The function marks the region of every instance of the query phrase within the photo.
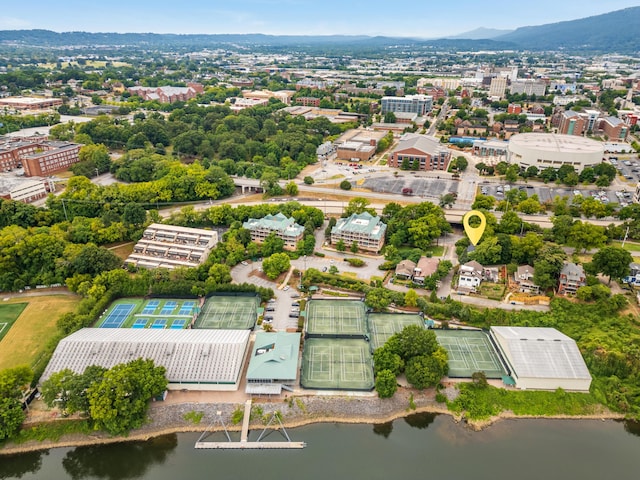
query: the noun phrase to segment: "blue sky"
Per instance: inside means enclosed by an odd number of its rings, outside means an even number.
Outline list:
[[[18,1],[7,2],[0,10],[0,29],[47,29],[58,31],[186,33],[247,33],[323,35],[334,34],[354,34],[404,36],[431,38],[457,34],[481,27],[507,29],[575,19],[639,5],[640,1],[622,0],[539,0],[521,3],[516,0],[433,0],[408,1],[378,0],[240,0],[172,0],[139,0],[94,2],[90,0],[27,0],[26,4]]]

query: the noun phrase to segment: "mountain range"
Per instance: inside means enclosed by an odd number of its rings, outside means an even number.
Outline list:
[[[307,47],[317,50],[325,49],[337,53],[341,48],[367,50],[392,46],[436,48],[454,50],[561,50],[569,52],[602,52],[637,53],[640,49],[640,7],[632,7],[600,15],[574,20],[536,26],[521,27],[512,31],[480,28],[469,32],[441,39],[400,38],[381,36],[373,37],[362,35],[297,36],[250,34],[189,34],[111,33],[69,32],[59,33],[47,30],[0,30],[0,46],[68,47],[73,46],[133,46],[153,48],[187,47],[196,48],[227,46],[255,46],[276,48]]]

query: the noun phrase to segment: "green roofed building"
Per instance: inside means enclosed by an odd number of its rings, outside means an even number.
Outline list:
[[[282,388],[291,390],[297,379],[300,340],[301,333],[272,332],[257,332],[247,372],[247,382],[246,393],[253,394],[272,394],[277,395],[281,393]]]
[[[250,231],[252,241],[261,243],[273,232],[284,241],[284,248],[290,250],[296,250],[298,241],[303,238],[304,231],[304,227],[296,223],[293,218],[287,218],[282,212],[275,215],[267,215],[263,218],[257,219],[252,218],[242,224],[244,228]]]
[[[334,245],[341,240],[348,246],[356,242],[359,248],[366,251],[379,252],[384,245],[386,226],[378,216],[373,216],[367,212],[359,214],[353,214],[349,217],[339,219],[331,231],[331,241]]]

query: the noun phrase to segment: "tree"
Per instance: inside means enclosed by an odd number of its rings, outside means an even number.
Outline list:
[[[347,180],[342,180],[340,184],[340,188],[344,190],[349,190],[352,188],[351,183]]]
[[[394,113],[390,111],[385,113],[383,120],[384,123],[396,123],[397,119],[395,114]]]
[[[398,354],[391,351],[391,350],[385,343],[385,345],[375,350],[373,356],[375,373],[377,374],[381,371],[386,370],[391,371],[396,376],[400,374],[404,369],[405,363]]]
[[[353,254],[357,253],[359,249],[358,244],[358,242],[354,240],[351,245],[350,249]]]
[[[208,279],[215,284],[226,284],[231,283],[232,279],[230,272],[230,268],[228,265],[216,263],[211,266],[208,272]]]
[[[279,184],[279,180],[278,175],[276,172],[270,170],[264,172],[260,178],[260,185],[266,195],[271,196],[279,195],[282,193],[282,189]]]
[[[265,239],[262,245],[261,249],[263,257],[268,257],[274,254],[283,252],[284,248],[284,240],[278,236],[272,231]]]
[[[509,211],[504,213],[498,225],[498,230],[500,233],[513,234],[519,233],[521,230],[523,222],[515,211]]]
[[[122,219],[125,224],[140,226],[146,221],[146,211],[140,204],[134,203],[128,203],[124,208]]]
[[[19,430],[21,425],[26,417],[19,400],[15,398],[0,397],[0,440],[3,440],[16,434]]]
[[[483,195],[481,194],[476,196],[474,203],[472,205],[472,209],[488,210],[492,210],[495,205],[495,198],[488,195]]]
[[[285,190],[286,194],[290,196],[294,196],[298,194],[299,190],[297,184],[296,186],[295,182],[291,181],[292,182],[288,182],[285,186]]]
[[[382,370],[377,374],[375,382],[375,389],[378,394],[379,398],[390,398],[394,395],[397,390],[397,382],[396,377],[392,371],[388,370]]]
[[[339,272],[338,268],[334,265],[331,265],[328,271],[330,274],[335,275],[339,273]]]
[[[368,199],[361,197],[355,197],[350,200],[345,209],[343,213],[343,217],[348,217],[354,214],[361,214],[367,212],[373,216],[377,216],[375,209],[370,207],[370,202]]]
[[[314,184],[314,180],[313,177],[309,176],[305,176],[303,180],[306,185],[310,185]]]
[[[408,382],[414,387],[418,389],[423,389],[437,385],[442,377],[445,373],[442,368],[440,362],[432,356],[424,355],[411,358],[408,362],[405,370],[405,374]]]
[[[403,360],[408,361],[408,359],[418,356],[427,356],[432,355],[438,347],[438,344],[434,332],[423,328],[417,325],[410,325],[405,327],[402,331],[393,335],[387,342],[387,344],[391,351],[399,355]]]
[[[405,295],[405,305],[409,307],[415,307],[417,306],[418,296],[417,292],[413,289],[408,289],[408,290]]]
[[[346,251],[346,245],[343,239],[339,239],[337,243],[336,244],[336,250],[342,252]]]
[[[505,172],[505,178],[507,182],[511,183],[515,183],[518,179],[519,169],[518,165],[513,164],[508,167]]]
[[[592,259],[592,264],[598,273],[601,273],[609,277],[609,285],[612,278],[620,279],[628,275],[630,271],[629,265],[633,260],[629,251],[619,247],[609,246],[605,246],[595,253]]]
[[[162,393],[167,388],[167,380],[165,376],[165,368],[161,366],[156,366],[152,360],[140,358],[124,364],[116,365],[105,373],[101,381],[90,386],[88,390],[88,395],[90,407],[89,412],[96,430],[103,429],[114,435],[121,435],[134,428],[140,427],[144,423],[149,402],[153,397]]]
[[[540,212],[542,207],[536,195],[532,195],[532,196],[522,201],[518,205],[518,209],[522,212],[526,214],[534,214]]]
[[[286,271],[290,268],[290,257],[285,253],[276,253],[267,258],[263,259],[263,270],[265,274],[269,279],[274,280],[282,273]]]
[[[450,207],[454,204],[456,200],[456,196],[452,193],[448,193],[440,196],[439,206],[444,208],[445,207]]]
[[[584,223],[580,221],[576,221],[571,228],[568,243],[577,249],[582,248],[584,252],[593,248],[600,248],[606,243],[607,239],[604,227],[597,226],[589,223]]]
[[[502,253],[502,247],[498,242],[498,238],[494,236],[486,239],[476,246],[475,250],[470,254],[470,258],[484,265],[490,265],[499,263]]]
[[[40,390],[43,400],[48,407],[57,407],[63,412],[67,412],[67,405],[72,394],[72,386],[74,378],[77,375],[69,369],[65,369],[51,375],[46,381],[42,382]]]

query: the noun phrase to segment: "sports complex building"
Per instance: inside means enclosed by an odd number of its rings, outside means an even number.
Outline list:
[[[292,390],[296,383],[298,376],[298,368],[299,352],[301,333],[275,332],[258,332],[255,338],[246,375],[247,379],[246,393],[253,394],[260,394],[279,395],[283,389]]]
[[[601,163],[604,153],[604,144],[600,142],[579,136],[547,133],[523,133],[511,137],[508,146],[508,162],[518,165],[522,170],[534,165],[540,170],[550,167],[556,169],[564,165],[571,165],[579,173],[586,167],[593,167]]]
[[[41,380],[45,380],[54,373],[67,368],[81,374],[88,365],[99,365],[107,368],[139,358],[149,358],[166,368],[170,389],[209,390],[237,390],[247,357],[251,330],[256,325],[259,297],[245,294],[212,295],[205,299],[160,299],[124,298],[113,302],[96,324],[98,328],[83,329],[62,340],[56,349]]]

